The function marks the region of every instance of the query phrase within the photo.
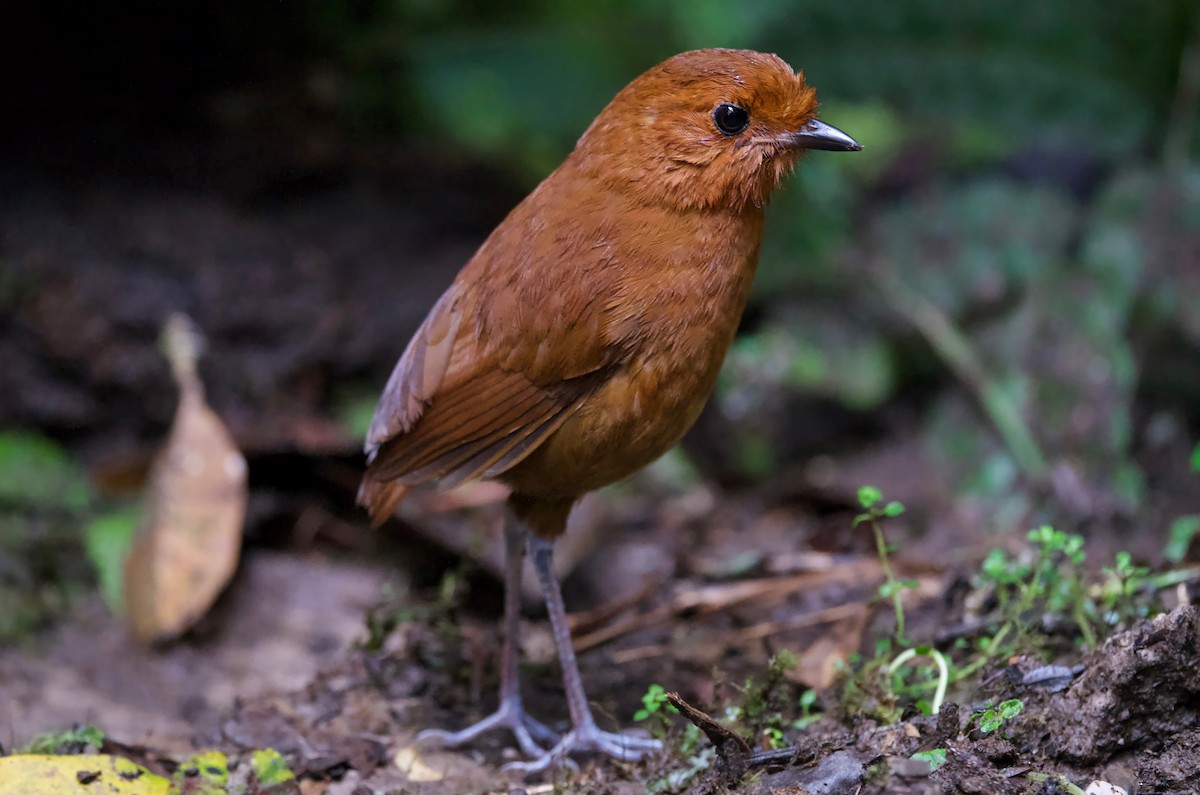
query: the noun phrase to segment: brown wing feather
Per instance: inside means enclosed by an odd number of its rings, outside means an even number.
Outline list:
[[[603,231],[580,221],[600,212],[599,208],[550,201],[553,212],[541,203],[549,198],[540,189],[517,207],[480,250],[430,312],[394,369],[371,425],[365,445],[369,464],[360,497],[377,521],[396,506],[407,486],[432,480],[447,488],[480,477],[497,477],[516,465],[554,433],[628,356],[637,324],[613,310],[622,280],[622,267],[613,261]],[[589,290],[576,288],[581,272],[587,275]],[[576,259],[563,261],[562,250],[577,250]]]
[[[509,438],[518,443],[528,431],[538,427],[573,401],[565,389],[549,391],[537,387],[521,374],[494,370],[449,388],[435,397],[412,430],[389,439],[379,447],[369,470],[373,477],[410,483],[447,477],[490,448]]]

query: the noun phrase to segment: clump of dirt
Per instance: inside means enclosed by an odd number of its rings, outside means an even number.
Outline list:
[[[1119,762],[1134,767],[1141,787],[1159,791],[1194,791],[1200,787],[1200,766],[1193,756],[1183,779],[1176,763],[1180,753],[1195,749],[1200,721],[1200,611],[1187,603],[1108,639],[1097,651],[1086,658],[1085,669],[1071,687],[1061,693],[1045,695],[1015,727],[1011,742],[1028,752],[1084,770]]]

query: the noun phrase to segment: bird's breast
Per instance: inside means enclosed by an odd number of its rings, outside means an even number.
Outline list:
[[[695,421],[711,393],[745,306],[757,259],[760,227],[745,230],[746,239],[722,237],[721,245],[698,251],[718,252],[709,258],[661,260],[656,270],[635,271],[624,283],[616,323],[623,324],[632,344],[627,358],[591,393],[569,420],[527,459],[502,477],[517,490],[531,496],[571,498],[628,476],[668,451]]]

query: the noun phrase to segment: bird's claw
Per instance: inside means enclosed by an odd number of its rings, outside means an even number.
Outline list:
[[[455,732],[438,729],[428,729],[419,733],[416,738],[418,743],[454,748],[471,742],[485,733],[497,729],[506,729],[512,733],[522,754],[528,757],[540,757],[548,752],[540,743],[550,745],[560,741],[560,735],[539,721],[528,715],[520,703],[503,702],[496,711],[474,724]]]
[[[544,771],[557,764],[577,771],[579,766],[568,756],[573,753],[598,753],[623,761],[635,761],[647,754],[662,749],[662,742],[651,738],[603,731],[594,725],[574,728],[549,750],[530,755],[532,758],[526,761],[509,763],[503,766],[503,770],[527,775]]]

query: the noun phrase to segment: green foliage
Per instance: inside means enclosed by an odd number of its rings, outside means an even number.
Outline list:
[[[1184,559],[1194,539],[1200,531],[1200,514],[1191,514],[1178,517],[1171,523],[1168,533],[1168,542],[1164,550],[1164,557],[1171,562],[1178,563]]]
[[[733,719],[745,723],[751,734],[762,739],[771,749],[785,746],[784,731],[789,725],[783,714],[785,709],[790,709],[790,689],[786,675],[796,667],[798,660],[795,654],[785,649],[772,656],[768,663],[766,675],[760,683],[749,679],[742,685],[742,702],[734,707]]]
[[[815,710],[818,705],[818,695],[816,691],[809,689],[803,692],[797,702],[800,712],[800,717],[793,721],[792,727],[796,729],[801,730],[821,719],[822,713]]]
[[[828,1],[776,0],[749,5],[703,2],[622,0],[600,6],[523,1],[493,8],[424,2],[306,3],[307,26],[322,38],[346,84],[344,111],[361,126],[416,130],[527,168],[561,155],[608,98],[631,77],[674,51],[705,46],[754,47],[780,53],[802,67],[827,98],[902,109],[908,135],[925,140],[962,127],[992,147],[1019,147],[1040,135],[1119,153],[1134,151],[1166,114],[1185,29],[1186,0],[1165,0],[1150,6],[1131,0],[1100,4],[1077,1],[1033,6],[1020,13],[980,0],[946,6],[933,0],[899,4],[876,0],[849,6]]]
[[[17,751],[23,754],[55,755],[78,754],[88,751],[97,752],[104,743],[105,733],[100,729],[90,726],[78,726],[63,732],[51,732],[38,735],[25,746]]]
[[[1146,567],[1135,566],[1128,552],[1116,553],[1113,565],[1102,569],[1103,580],[1092,582],[1083,566],[1086,556],[1082,537],[1042,526],[1028,533],[1033,554],[1013,557],[1001,550],[993,550],[984,561],[975,582],[978,587],[991,590],[997,603],[988,633],[979,639],[967,662],[955,671],[954,680],[962,680],[992,661],[1017,653],[1040,650],[1049,640],[1040,630],[1044,623],[1073,625],[1083,643],[1093,650],[1108,632],[1151,614],[1155,603],[1146,596],[1158,586]]]
[[[97,573],[101,591],[106,603],[115,614],[124,613],[123,578],[124,563],[138,529],[141,515],[137,508],[127,508],[98,515],[88,523],[84,535],[84,544],[88,557]]]
[[[918,584],[911,580],[897,580],[889,562],[889,550],[882,531],[881,520],[901,516],[904,512],[904,507],[901,503],[894,501],[883,503],[883,495],[876,487],[864,486],[858,490],[858,500],[864,512],[857,515],[854,520],[854,527],[865,522],[871,525],[875,540],[878,557],[885,579],[879,590],[879,597],[891,601],[896,620],[896,628],[895,639],[898,644],[905,645],[905,623],[902,592],[908,589],[915,589]]]
[[[89,586],[92,574],[81,551],[80,526],[85,522],[95,499],[83,469],[58,445],[45,437],[25,432],[0,432],[0,605],[0,642],[23,639],[66,608],[72,598]]]
[[[980,731],[986,734],[996,731],[1006,722],[1017,716],[1024,709],[1024,703],[1018,699],[1009,699],[997,705],[987,707],[975,717],[976,724]]]
[[[265,785],[272,785],[294,780],[295,776],[289,767],[286,760],[278,751],[269,748],[256,750],[251,754],[251,765],[258,782]]]
[[[16,507],[20,509],[62,512],[80,512],[88,506],[92,498],[91,489],[83,472],[58,445],[39,435],[21,432],[0,432],[0,505]]]
[[[1049,613],[1064,615],[1073,620],[1089,647],[1095,648],[1097,641],[1094,626],[1097,612],[1094,604],[1087,596],[1081,568],[1086,556],[1081,536],[1067,534],[1048,526],[1042,526],[1028,532],[1028,540],[1033,544],[1036,556],[1032,563],[1008,557],[1003,551],[993,550],[984,562],[979,579],[982,584],[994,586],[1000,613],[1004,622],[985,650],[987,658],[998,653],[1000,641],[1012,632],[1018,645],[1028,641],[1034,616]]]
[[[643,707],[634,713],[633,719],[639,722],[644,721],[653,715],[657,715],[665,707],[667,711],[678,714],[678,710],[666,700],[666,690],[660,684],[651,684],[642,698]]]

